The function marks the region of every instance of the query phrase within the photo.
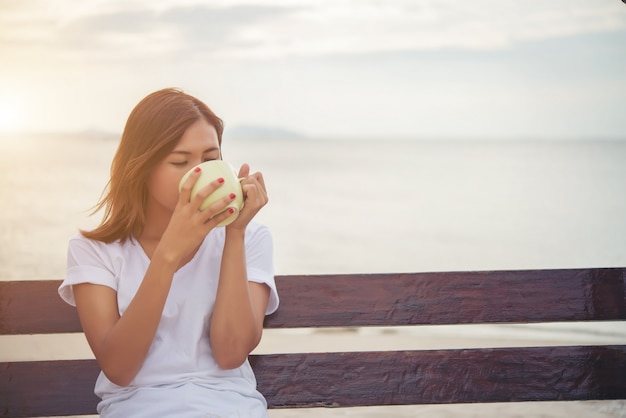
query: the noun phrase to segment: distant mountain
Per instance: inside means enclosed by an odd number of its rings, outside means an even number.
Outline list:
[[[283,128],[258,125],[236,125],[232,127],[226,126],[224,132],[225,136],[236,138],[252,138],[275,139],[304,139],[306,136],[298,132]]]

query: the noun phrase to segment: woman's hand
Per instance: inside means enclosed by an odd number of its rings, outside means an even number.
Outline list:
[[[250,168],[248,164],[243,164],[240,169],[238,177],[241,179],[241,183],[244,200],[244,205],[236,220],[226,227],[228,229],[239,229],[244,230],[253,217],[260,211],[262,207],[266,205],[269,199],[267,193],[263,177],[261,173],[257,172],[250,174]]]
[[[222,210],[234,199],[228,195],[201,211],[200,207],[205,199],[223,185],[223,179],[217,179],[205,186],[192,198],[191,193],[193,187],[200,176],[202,170],[195,170],[182,185],[178,200],[168,225],[159,243],[159,249],[176,258],[182,259],[193,253],[210,231],[233,214],[227,210],[218,214]]]

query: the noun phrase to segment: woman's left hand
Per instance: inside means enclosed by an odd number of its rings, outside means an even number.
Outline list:
[[[248,164],[243,164],[240,169],[238,176],[241,180],[244,202],[244,206],[235,221],[228,225],[227,229],[245,229],[248,224],[252,219],[268,201],[268,197],[263,177],[261,173],[257,172],[250,174],[250,168]]]

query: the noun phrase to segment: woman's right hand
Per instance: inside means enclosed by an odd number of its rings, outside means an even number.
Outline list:
[[[201,170],[197,169],[186,179],[181,188],[178,200],[167,227],[161,239],[157,248],[162,251],[166,257],[182,260],[192,254],[202,242],[208,233],[219,224],[227,219],[233,213],[228,210],[221,213],[231,202],[235,198],[228,195],[202,210],[200,208],[205,199],[223,185],[224,180],[220,178],[213,181],[198,191],[196,195],[191,197],[192,188],[200,177]]]

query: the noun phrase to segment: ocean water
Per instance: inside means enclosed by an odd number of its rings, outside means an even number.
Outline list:
[[[484,141],[338,140],[294,140],[230,139],[225,135],[223,157],[237,167],[244,161],[264,174],[271,202],[257,217],[274,232],[276,273],[353,273],[626,266],[626,142]],[[116,138],[72,136],[1,137],[0,148],[0,279],[63,278],[66,240],[80,228],[90,228],[99,221],[99,214],[89,218],[89,209],[96,203],[108,178],[109,165],[117,144]]]
[[[593,267],[626,267],[626,141],[434,141],[379,139],[255,139],[229,138],[226,133],[223,146],[224,158],[236,167],[245,161],[264,175],[271,201],[257,217],[271,228],[275,245],[276,274],[406,272]],[[0,279],[62,279],[64,274],[67,240],[80,229],[97,225],[100,215],[89,216],[89,209],[96,203],[106,183],[117,139],[103,136],[73,135],[2,136],[0,141]],[[420,327],[389,333],[374,329],[344,334],[341,330],[289,336],[267,333],[260,351],[286,347],[321,350],[331,347],[350,349],[355,343],[377,344],[389,337],[386,349],[435,348],[514,345],[603,344],[626,344],[626,323],[618,322],[600,327],[596,324],[551,325],[547,328],[491,325],[475,328]],[[601,402],[442,406],[343,409],[338,411],[272,411],[272,417],[321,416],[406,417],[420,415],[437,417],[474,416],[618,417],[626,415],[626,401]],[[23,338],[0,338],[0,361],[34,357],[73,356],[72,350],[90,355],[82,339],[71,344],[45,339]]]

